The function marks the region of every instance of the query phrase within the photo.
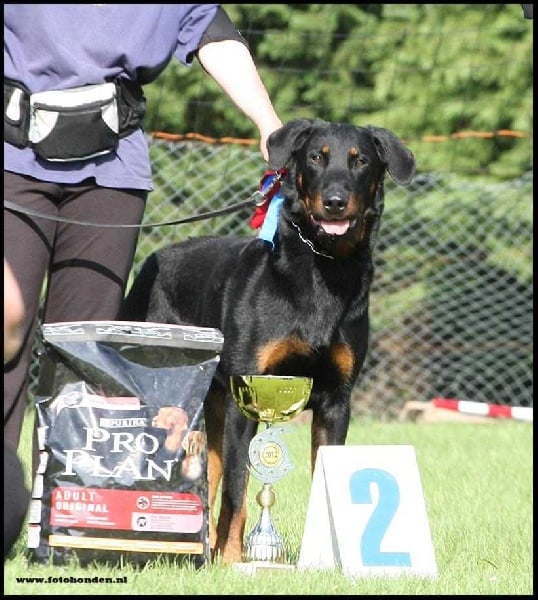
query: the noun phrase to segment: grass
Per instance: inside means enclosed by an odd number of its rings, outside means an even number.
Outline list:
[[[229,566],[214,563],[196,571],[191,565],[177,565],[166,559],[157,560],[139,570],[129,565],[113,568],[104,565],[78,566],[27,565],[25,561],[25,533],[18,542],[13,555],[4,565],[4,595],[279,595],[531,595],[533,590],[532,533],[532,424],[509,420],[492,419],[484,423],[387,423],[353,420],[346,444],[412,444],[416,452],[439,574],[434,580],[407,576],[348,578],[337,570],[260,574],[253,577],[239,572]],[[298,560],[310,490],[309,429],[308,425],[296,425],[285,438],[295,468],[274,486],[278,495],[273,511],[275,525],[284,538],[291,563]],[[249,516],[247,531],[253,526],[260,512],[254,498],[261,484],[252,478],[249,490]],[[80,578],[81,582],[31,583],[17,582],[20,577]],[[84,578],[107,578],[124,578],[124,583],[83,582]],[[30,457],[27,425],[22,448],[23,456]]]

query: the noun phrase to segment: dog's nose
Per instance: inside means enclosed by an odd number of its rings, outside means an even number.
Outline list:
[[[347,205],[347,200],[339,195],[333,195],[328,198],[324,200],[324,207],[328,214],[336,215],[342,213],[345,209]]]

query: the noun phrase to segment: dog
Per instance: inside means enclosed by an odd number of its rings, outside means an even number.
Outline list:
[[[220,329],[224,340],[217,372],[204,404],[208,449],[208,474],[209,504],[212,508],[221,482],[221,506],[216,529],[210,518],[210,545],[213,557],[220,556],[223,564],[242,561],[248,475],[248,448],[259,423],[242,415],[228,389],[231,374],[251,374],[312,377],[314,383],[306,408],[312,411],[310,460],[313,471],[319,445],[345,445],[350,418],[350,396],[367,354],[369,327],[369,294],[374,271],[372,255],[384,206],[384,180],[387,172],[397,184],[408,185],[415,173],[415,157],[396,134],[385,128],[328,122],[318,119],[292,119],[268,138],[269,167],[282,174],[280,193],[284,197],[273,242],[251,236],[240,237],[210,236],[189,239],[156,251],[146,259],[126,298],[121,319],[192,325]]]
[[[160,407],[158,413],[152,418],[152,426],[158,428],[164,429],[166,432],[164,447],[169,454],[173,455],[177,454],[181,447],[188,429],[188,415],[186,411],[180,407],[172,406]]]
[[[181,469],[181,473],[184,478],[190,481],[194,481],[203,475],[202,463],[202,453],[207,446],[206,436],[204,432],[193,430],[188,433],[182,442],[182,446],[185,451],[185,456],[182,462]]]

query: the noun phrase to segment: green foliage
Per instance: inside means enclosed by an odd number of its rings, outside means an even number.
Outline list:
[[[492,132],[502,129],[517,130],[529,135],[532,130],[532,22],[524,19],[520,5],[424,4],[263,4],[228,4],[226,8],[246,39],[276,108],[283,121],[299,117],[312,117],[363,124],[370,123],[392,129],[409,142],[417,157],[420,170],[481,172],[505,177],[531,170],[532,147],[527,138],[472,139],[443,144],[419,143],[425,135],[450,135],[465,130]],[[148,131],[161,130],[178,133],[193,131],[215,137],[257,137],[256,129],[203,71],[197,61],[189,69],[173,60],[160,79],[146,87],[149,106],[146,124]]]

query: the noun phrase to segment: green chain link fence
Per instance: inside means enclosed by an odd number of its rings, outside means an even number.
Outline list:
[[[514,406],[532,406],[532,172],[513,181],[489,184],[456,174],[421,173],[406,187],[395,186],[387,176],[385,210],[375,256],[376,271],[371,299],[371,334],[369,355],[356,387],[354,410],[387,419],[396,415],[406,401],[443,397]],[[151,148],[156,187],[150,198],[145,223],[189,217],[197,213],[215,210],[250,198],[265,170],[257,145],[213,144],[194,141],[168,142],[154,139]],[[256,235],[247,224],[253,211],[246,210],[189,224],[143,230],[132,273],[136,273],[144,257],[156,248],[194,235]]]
[[[428,401],[435,397],[526,407],[532,406],[533,361],[532,208],[532,172],[510,181],[490,183],[456,173],[419,173],[408,187],[395,186],[387,176],[384,214],[375,254],[376,269],[370,304],[371,331],[368,357],[354,393],[353,412],[383,419],[395,418],[407,400]],[[144,221],[145,225],[190,217],[244,201],[256,190],[265,168],[257,145],[214,143],[192,140],[169,141],[149,139],[155,187],[149,198]],[[186,224],[142,228],[132,273],[136,275],[144,258],[157,248],[191,237],[206,235],[257,235],[247,224],[255,207]],[[34,383],[37,376],[37,365],[34,361],[32,372]]]

